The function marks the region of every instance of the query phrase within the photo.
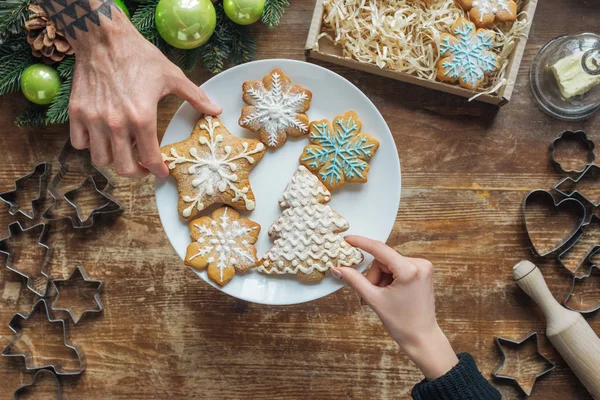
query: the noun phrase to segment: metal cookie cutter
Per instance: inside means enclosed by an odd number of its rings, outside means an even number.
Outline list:
[[[597,243],[589,248],[584,256],[580,260],[574,268],[570,268],[566,265],[565,260],[570,252],[584,240],[588,230],[599,229],[595,227],[600,225],[600,218],[595,214],[591,213],[591,216],[580,227],[576,234],[571,238],[566,246],[562,250],[558,256],[558,260],[562,267],[568,270],[573,274],[592,256],[597,253],[600,248],[600,243]]]
[[[495,342],[502,355],[502,361],[494,371],[492,374],[495,378],[510,380],[516,383],[519,387],[527,396],[531,395],[537,379],[553,370],[556,366],[555,364],[542,355],[539,349],[538,336],[537,332],[532,332],[521,339],[516,341],[514,340],[501,337],[495,337]],[[510,376],[502,374],[501,371],[505,366],[507,357],[503,345],[510,345],[519,346],[528,341],[529,340],[534,340],[535,342],[537,355],[544,361],[547,363],[548,367],[536,374],[534,380],[530,389],[528,390],[524,387],[519,379],[521,376]]]
[[[578,275],[573,275],[571,286],[568,292],[564,301],[563,300],[563,305],[570,310],[578,312],[582,314],[588,314],[600,310],[600,298],[595,305],[590,308],[584,309],[580,309],[572,307],[568,304],[569,301],[574,294],[577,282],[587,279],[600,279],[600,266],[592,265],[589,270],[587,274],[576,276]],[[596,248],[587,258],[588,261],[590,258],[600,250],[600,248]]]
[[[117,215],[123,212],[124,208],[116,199],[108,194],[112,186],[112,182],[107,174],[101,169],[95,166],[91,161],[89,152],[80,151],[72,147],[71,143],[69,138],[66,142],[58,158],[60,169],[48,187],[48,192],[53,199],[53,205],[43,213],[43,218],[48,221],[53,221],[63,219],[69,219],[73,228],[88,228],[94,225],[96,215],[106,214],[111,215]],[[85,179],[80,186],[61,195],[57,192],[61,181],[69,170],[68,159],[74,153],[81,153],[85,154],[86,162],[94,173],[88,173]],[[93,190],[105,198],[106,202],[101,206],[93,210],[87,218],[83,218],[81,209],[75,199],[78,192],[85,190],[91,184]],[[52,211],[60,200],[66,200],[69,205],[75,209],[76,215],[63,215],[53,216]]]
[[[38,224],[26,229],[23,228],[20,222],[16,221],[8,225],[9,234],[6,238],[0,239],[0,253],[8,255],[5,265],[11,271],[19,275],[27,280],[27,288],[39,296],[43,297],[47,295],[48,283],[50,279],[46,268],[51,255],[51,249],[45,242],[47,233],[46,224],[42,223]],[[37,244],[45,248],[46,250],[46,255],[40,267],[40,272],[46,281],[43,284],[43,291],[37,288],[35,278],[24,273],[15,266],[13,264],[13,252],[8,249],[6,244],[16,232],[24,233],[41,228],[41,232]]]
[[[53,206],[44,212],[43,218],[49,221],[64,219],[69,219],[73,228],[88,228],[94,225],[96,216],[101,215],[117,215],[122,213],[124,209],[120,202],[104,191],[98,188],[96,181],[92,176],[88,176],[78,188],[66,192],[63,197],[71,207],[73,207],[76,215],[61,215],[56,217],[51,215]],[[78,192],[89,190],[85,187],[91,185],[94,191],[104,198],[105,202],[100,206],[96,208],[84,219],[83,213],[79,204],[76,199]],[[56,200],[56,197],[51,193],[52,197]]]
[[[595,143],[589,139],[586,133],[582,131],[563,131],[550,145],[550,155],[552,164],[560,171],[566,173],[582,173],[589,165],[593,164],[596,158],[595,151]],[[556,158],[555,153],[557,145],[564,141],[579,142],[589,149],[588,158],[584,167],[579,170],[569,169],[565,169],[562,165]]]
[[[10,206],[9,211],[10,215],[20,214],[30,219],[34,218],[38,208],[41,206],[45,197],[45,186],[46,179],[50,172],[51,167],[47,162],[43,162],[36,165],[33,171],[15,180],[15,189],[0,194],[0,200],[6,203]],[[31,200],[32,209],[31,214],[21,208],[17,201],[19,193],[23,192],[25,188],[25,182],[37,175],[39,175],[38,180],[38,185],[37,197]]]
[[[58,280],[53,280],[52,283],[53,284],[57,294],[55,299],[51,307],[53,311],[66,311],[71,317],[75,325],[88,313],[99,313],[103,312],[103,306],[100,297],[100,293],[103,285],[103,281],[90,279],[85,270],[82,266],[77,266],[68,279]],[[96,308],[83,310],[79,316],[74,308],[62,308],[56,307],[60,294],[59,286],[71,284],[72,281],[78,278],[78,277],[83,279],[87,287],[91,287],[94,292],[93,298],[96,303]]]
[[[523,202],[523,212],[526,231],[533,250],[536,254],[542,257],[551,254],[560,249],[572,240],[576,235],[580,234],[586,221],[586,209],[582,202],[573,198],[567,198],[557,201],[551,193],[545,190],[535,190],[529,193],[528,193]],[[552,204],[555,209],[572,207],[577,213],[577,221],[576,228],[565,238],[559,243],[555,244],[551,249],[542,249],[536,248],[536,243],[529,228],[529,221],[530,219],[528,209],[529,205],[538,202],[547,202],[548,204]]]
[[[583,180],[595,180],[600,182],[600,166],[591,163],[578,177],[574,179],[570,177],[565,178],[558,182],[554,187],[557,192],[567,197],[575,197],[580,199],[583,201],[588,203],[594,207],[600,206],[600,194],[598,197],[597,201],[594,201],[580,192],[577,188],[579,182]]]
[[[20,387],[15,391],[13,396],[13,400],[21,400],[21,395],[25,393],[30,387],[34,387],[39,379],[41,379],[44,375],[48,376],[53,379],[56,385],[56,400],[63,400],[62,392],[62,388],[59,380],[56,374],[49,370],[42,369],[36,372],[33,376],[32,382],[24,385]]]
[[[9,328],[14,332],[12,339],[2,352],[2,356],[9,357],[20,357],[24,359],[25,363],[25,367],[28,371],[44,369],[51,369],[56,375],[79,375],[85,370],[86,364],[84,354],[79,347],[69,343],[68,327],[66,321],[62,319],[52,319],[46,299],[43,298],[38,300],[29,314],[15,313],[9,324]],[[79,364],[79,369],[73,371],[65,370],[61,363],[52,364],[35,367],[30,367],[32,356],[30,352],[11,354],[12,347],[21,336],[22,322],[28,320],[31,316],[38,312],[44,312],[47,320],[51,323],[58,323],[62,325],[64,341],[63,342],[65,346],[75,351]]]

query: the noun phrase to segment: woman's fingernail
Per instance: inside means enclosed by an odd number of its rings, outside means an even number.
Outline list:
[[[335,268],[333,269],[331,269],[331,274],[334,278],[338,279],[342,279],[342,272]]]

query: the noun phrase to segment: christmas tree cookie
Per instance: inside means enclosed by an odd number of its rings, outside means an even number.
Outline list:
[[[256,249],[253,245],[257,240],[260,230],[260,224],[245,218],[240,218],[239,214],[231,208],[224,206],[214,211],[211,218],[206,216],[191,221],[189,225],[193,242],[188,246],[184,263],[189,266],[201,270],[206,268],[210,279],[222,286],[229,282],[237,271],[243,272],[256,265],[257,261]]]
[[[162,156],[171,173],[177,181],[179,194],[178,210],[181,217],[185,219],[193,218],[206,208],[215,203],[223,203],[239,209],[250,210],[255,209],[255,197],[250,185],[248,177],[251,170],[262,158],[266,149],[262,143],[256,140],[234,137],[228,131],[216,117],[204,116],[196,124],[190,137],[183,141],[165,146],[161,148]]]
[[[361,131],[362,125],[355,112],[350,111],[335,118],[332,124],[329,120],[311,121],[309,138],[312,144],[305,147],[299,162],[316,174],[321,181],[329,190],[333,190],[347,182],[367,182],[370,167],[367,162],[374,154],[379,146],[379,142],[368,134]]]
[[[475,25],[467,19],[460,17],[452,28],[453,35],[445,33],[441,34],[439,48],[440,54],[443,58],[438,62],[437,76],[439,80],[453,83],[458,81],[460,86],[474,91],[484,80],[485,76],[498,70],[500,66],[497,55],[492,51],[494,36],[494,31],[480,29],[476,30]]]
[[[457,0],[458,4],[467,11],[468,11],[471,19],[478,28],[487,27],[494,23],[496,20],[500,22],[514,22],[517,18],[517,3],[513,0]]]
[[[271,226],[268,232],[269,236],[276,239],[273,246],[258,263],[258,271],[267,274],[296,274],[300,280],[322,280],[329,269],[344,266],[353,266],[360,263],[363,259],[362,253],[347,243],[339,233],[346,231],[350,227],[347,221],[326,204],[331,200],[331,194],[323,184],[304,166],[299,166],[279,200],[279,204],[284,210],[282,214]]]
[[[243,85],[243,99],[246,104],[239,119],[239,125],[255,132],[259,132],[260,140],[270,148],[278,148],[284,144],[288,136],[299,137],[308,133],[308,117],[306,113],[309,108],[312,96],[311,92],[297,85],[292,85],[290,79],[279,69],[274,69],[260,81],[246,81]]]

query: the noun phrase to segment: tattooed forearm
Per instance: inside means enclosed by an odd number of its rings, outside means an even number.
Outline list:
[[[113,0],[36,0],[38,5],[42,7],[56,27],[64,36],[70,39],[77,39],[78,32],[88,32],[89,22],[90,22],[100,27],[100,16],[103,15],[110,20],[113,18],[113,12],[122,12]]]

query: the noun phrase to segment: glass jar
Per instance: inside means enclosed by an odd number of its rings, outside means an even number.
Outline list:
[[[545,45],[535,57],[530,72],[530,82],[534,96],[540,108],[552,116],[560,119],[569,121],[580,120],[590,116],[600,108],[600,83],[600,66],[600,35],[588,33],[573,35],[566,35],[555,38]],[[558,71],[562,71],[563,83],[569,82],[569,86],[559,84]],[[588,88],[588,84],[595,84],[584,93],[578,94]]]

